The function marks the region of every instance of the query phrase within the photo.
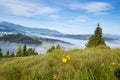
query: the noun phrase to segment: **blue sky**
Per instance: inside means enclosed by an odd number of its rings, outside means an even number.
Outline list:
[[[43,28],[51,29],[59,31],[63,33],[72,34],[89,34],[93,33],[94,29],[95,29],[97,24],[99,23],[102,28],[104,33],[115,34],[120,35],[120,5],[119,7],[120,0],[0,0],[0,21],[6,21],[22,25],[30,27]]]

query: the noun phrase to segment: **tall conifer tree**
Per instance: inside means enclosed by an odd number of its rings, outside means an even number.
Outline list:
[[[94,47],[102,45],[103,45],[107,46],[106,45],[104,38],[102,36],[102,29],[99,24],[98,24],[96,29],[94,33],[94,35],[92,35],[89,39],[88,44],[87,42],[86,47]]]

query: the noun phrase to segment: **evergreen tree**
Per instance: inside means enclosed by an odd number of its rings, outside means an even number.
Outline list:
[[[8,50],[5,55],[5,57],[9,57],[9,50]]]
[[[34,55],[36,55],[35,49],[29,48],[26,53],[27,53],[27,56]]]
[[[23,56],[23,50],[20,44],[19,43],[18,48],[16,53],[16,57],[20,57]]]
[[[26,56],[27,56],[26,50],[27,52],[27,48],[26,43],[23,47],[23,55]]]
[[[106,46],[104,38],[102,36],[102,30],[99,24],[98,24],[96,29],[94,33],[94,35],[92,35],[89,39],[88,44],[87,42],[86,47],[94,47],[102,45],[105,45]]]
[[[56,49],[55,46],[52,46],[51,48],[47,50],[47,53],[52,52]]]
[[[0,58],[4,57],[3,56],[2,49],[0,47]]]
[[[15,57],[15,56],[14,52],[12,52],[9,57]]]
[[[60,45],[58,45],[57,44],[56,49],[62,49]]]

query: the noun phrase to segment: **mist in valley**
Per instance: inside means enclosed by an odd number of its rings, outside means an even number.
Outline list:
[[[87,43],[87,40],[83,40],[71,39],[67,38],[53,37],[40,35],[37,37],[42,37],[47,38],[56,39],[71,43],[71,44],[64,43],[60,42],[50,43],[46,42],[40,45],[36,44],[27,44],[27,48],[34,48],[36,52],[38,52],[40,54],[45,54],[50,47],[54,45],[55,46],[59,44],[60,46],[61,44],[61,48],[62,47],[66,50],[77,48],[85,48],[85,44]],[[9,50],[11,52],[16,52],[17,51],[18,43],[12,43],[8,42],[0,41],[0,48],[2,49],[3,53],[5,53]],[[106,44],[112,48],[119,48],[120,46],[120,40],[113,40],[115,41],[107,42],[106,40]],[[22,46],[25,44],[21,44]]]

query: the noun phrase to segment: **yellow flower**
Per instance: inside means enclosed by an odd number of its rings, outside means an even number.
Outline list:
[[[58,75],[53,74],[55,75],[52,76],[53,80],[56,80],[57,76]]]
[[[62,62],[65,63],[67,62],[67,58],[62,58]]]
[[[70,56],[66,56],[67,59],[70,60]]]

